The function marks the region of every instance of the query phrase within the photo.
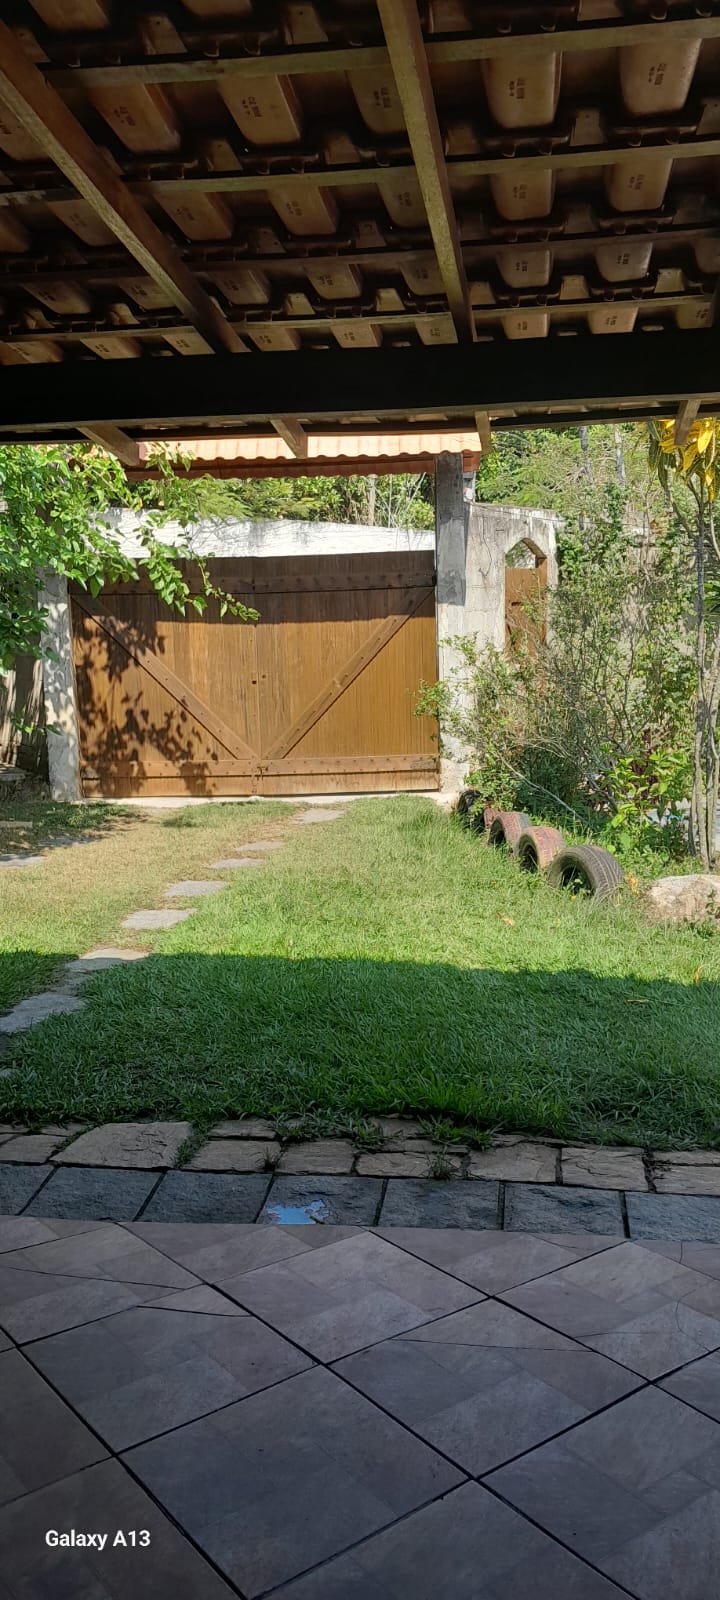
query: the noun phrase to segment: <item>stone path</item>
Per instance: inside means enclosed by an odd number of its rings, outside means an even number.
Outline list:
[[[443,1229],[70,1222],[29,1214],[0,1220],[0,1374],[5,1422],[0,1445],[0,1537],[3,1591],[13,1600],[59,1600],[66,1595],[157,1596],[161,1600],[275,1600],[638,1600],[709,1600],[717,1591],[720,1431],[720,1249],[709,1245],[637,1244],[612,1235]],[[136,1548],[116,1542],[117,1529],[138,1536]]]
[[[703,1151],[701,1164],[688,1151],[644,1156],[644,1188],[619,1188],[625,1151],[537,1144],[540,1176],[544,1171],[544,1154],[552,1149],[555,1171],[551,1182],[528,1181],[527,1150],[532,1142],[514,1137],[498,1140],[490,1150],[453,1157],[454,1165],[443,1164],[444,1177],[434,1177],[439,1150],[410,1119],[377,1119],[392,1128],[404,1121],[405,1133],[391,1133],[386,1143],[406,1146],[366,1155],[349,1140],[293,1141],[264,1118],[220,1122],[199,1150],[190,1121],[111,1123],[99,1127],[55,1126],[31,1133],[8,1124],[0,1126],[0,1211],[88,1219],[226,1222],[297,1221],[327,1224],[478,1228],[513,1232],[594,1233],[645,1239],[694,1239],[720,1245],[720,1153]],[[616,1177],[599,1186],[595,1164],[602,1157]],[[590,1183],[577,1181],[588,1170],[594,1177]]]
[[[57,984],[52,989],[20,1001],[10,1012],[0,1017],[0,1035],[10,1036],[25,1031],[52,1016],[67,1015],[82,1009],[84,1004],[77,991],[86,977],[97,971],[108,969],[120,961],[146,958],[148,951],[128,951],[121,948],[106,947],[98,951],[92,951],[65,965]],[[122,929],[137,931],[152,931],[172,928],[192,916],[195,908],[142,909],[128,915],[121,924]],[[283,841],[260,840],[238,846],[238,855],[211,863],[212,870],[254,868],[262,865],[265,854],[283,846]],[[185,880],[169,886],[164,892],[166,898],[200,898],[213,895],[228,886],[226,882],[213,880]],[[44,863],[45,856],[0,855],[0,867],[18,868]],[[325,807],[303,817],[315,823],[340,818],[343,812]],[[52,841],[63,845],[92,842],[92,837],[65,836]],[[3,1069],[0,1076],[5,1076],[10,1069]]]

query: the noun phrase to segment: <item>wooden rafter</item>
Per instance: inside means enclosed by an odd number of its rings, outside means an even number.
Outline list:
[[[106,161],[54,89],[48,86],[9,28],[0,21],[0,100],[36,141],[104,223],[115,235],[217,353],[242,352],[245,348],[224,316],[195,278],[169,240],[151,220],[140,203]]]
[[[700,400],[696,398],[684,400],[678,408],[674,425],[674,442],[680,449],[687,441],[691,430],[696,420],[700,406]]]
[[[120,429],[110,424],[93,426],[88,426],[83,429],[85,436],[93,443],[117,457],[124,465],[135,468],[140,466],[140,454],[137,442]]]
[[[296,458],[305,458],[308,454],[308,441],[307,436],[298,422],[294,418],[283,416],[274,416],[271,420],[276,431],[288,446]]]
[[[264,196],[278,190],[303,197],[309,190],[365,188],[387,176],[409,181],[419,176],[412,162],[399,162],[390,166],[370,163],[315,167],[299,170],[298,156],[287,155],[287,171],[275,166],[269,173],[207,171],[199,175],[177,176],[128,177],[121,189],[128,197],[189,198],[206,193]],[[604,168],[638,164],[638,148],[618,140],[600,145],[561,147],[548,152],[541,150],[512,157],[512,173],[518,177],[545,172],[585,171],[589,167]],[[642,160],[676,162],[715,159],[720,156],[720,137],[713,135],[673,139],[653,138],[642,144]],[[3,205],[9,201],[24,205],[40,201],[56,204],[74,198],[74,185],[39,180],[33,183],[8,184],[2,188]],[[508,171],[508,159],[499,148],[491,154],[448,157],[444,165],[451,178],[466,179],[495,177]]]
[[[248,347],[187,266],[174,246],[148,216],[140,200],[130,193],[125,182],[115,174],[55,90],[49,87],[6,25],[0,22],[0,100],[7,106],[109,228],[209,344],[215,353],[244,353]],[[296,436],[293,452],[298,455],[302,449]],[[286,437],[279,423],[276,430]]]
[[[242,254],[242,269],[273,272],[286,267],[332,269],[340,262],[363,269],[395,269],[435,261],[431,247],[414,239],[406,244],[390,234],[393,243],[365,249],[348,246],[335,253],[313,239],[298,253],[288,241],[283,254]],[[38,288],[68,280],[68,266],[58,259],[54,265],[49,240],[47,249],[17,254],[0,252],[3,289]],[[678,251],[720,237],[720,213],[715,221],[693,224],[668,222],[660,234],[651,226],[624,226],[621,240],[625,248],[638,244],[676,245]],[[114,284],[129,270],[126,257],[119,251],[113,254],[107,247],[84,246],[85,263],[72,264],[73,283]],[[526,232],[523,243],[528,250],[539,244],[550,249],[556,262],[576,258],[584,253],[591,254],[604,240],[597,231],[548,236],[547,222],[538,218],[536,236]],[[211,260],[206,245],[187,244],[179,248],[190,269],[202,275],[239,266],[237,248],[214,245]],[[464,235],[464,255],[474,264],[493,265],[499,245],[515,242],[516,229],[507,222],[507,239],[500,234],[490,240]],[[680,255],[667,264],[681,268]],[[676,197],[680,206],[685,202],[682,193]]]
[[[138,343],[182,335],[184,325],[148,314],[142,321],[120,329],[111,321],[73,319],[75,325],[62,329],[62,337],[68,345],[81,344],[94,333],[111,333],[114,339],[129,338]],[[500,326],[504,316],[543,314],[553,321],[573,314],[582,315],[599,304],[593,297],[542,303],[542,290],[538,290],[538,301],[513,306],[501,302],[475,309],[476,326]],[[229,315],[229,321],[243,338],[262,332],[280,329],[332,333],[339,320],[329,305],[324,316],[321,309],[311,316],[306,312],[265,318],[256,313],[248,319],[242,312]],[[712,296],[702,292],[677,292],[649,297],[637,291],[603,302],[603,308],[611,311],[615,303],[625,310],[631,308],[654,315],[687,307],[706,312],[708,323],[711,319]],[[412,323],[436,320],[438,315],[419,306],[391,312],[366,311],[356,321],[391,330],[407,328]],[[40,346],[49,338],[47,329],[3,329],[0,320],[0,340],[9,346],[18,341],[26,348],[34,343]],[[273,424],[284,439],[289,428],[300,438],[299,427],[294,419],[273,417]],[[342,322],[351,323],[354,319],[346,314]]]
[[[490,417],[488,411],[477,411],[475,414],[475,421],[481,445],[482,453],[484,455],[488,454],[493,448],[492,434]]]
[[[401,105],[441,277],[458,338],[465,343],[474,340],[474,322],[431,79],[416,0],[378,0],[378,8]]]
[[[383,45],[353,46],[315,46],[290,50],[267,50],[257,56],[240,46],[236,55],[230,49],[215,57],[199,54],[132,57],[114,62],[82,63],[72,68],[46,63],[43,68],[47,80],[58,88],[118,86],[129,82],[151,84],[212,83],[229,76],[255,81],[260,77],[343,73],[349,71],[381,69],[389,64],[389,52]],[[519,52],[541,60],[556,54],[584,54],[633,46],[660,46],[668,51],[688,41],[720,39],[720,16],[699,16],[655,22],[586,24],[571,28],[521,34],[456,35],[443,39],[427,38],[426,51],[431,67],[516,56]]]

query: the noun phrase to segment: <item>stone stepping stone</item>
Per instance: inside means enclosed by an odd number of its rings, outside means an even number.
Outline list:
[[[190,897],[202,897],[212,895],[227,887],[225,882],[214,880],[185,880],[169,886],[164,892],[165,898],[170,898],[183,896]]]
[[[6,1015],[0,1018],[0,1034],[13,1034],[24,1031],[53,1016],[69,1014],[83,1009],[84,1002],[71,992],[60,990],[53,990],[29,997],[21,1001]]]
[[[294,820],[296,826],[303,826],[336,820],[340,818],[345,814],[341,809],[332,809],[328,808],[322,809],[318,808],[317,810],[305,812],[301,817]]]
[[[146,959],[149,953],[145,950],[108,947],[101,947],[69,962],[65,970],[68,977],[76,983],[81,982],[87,977],[97,972],[108,970],[125,963]]]
[[[21,856],[19,855],[1,854],[0,857],[0,868],[13,869],[28,867],[44,863],[45,857],[38,855]]]
[[[121,926],[130,929],[145,930],[170,928],[185,920],[194,914],[194,907],[189,909],[141,910],[131,914],[122,922]]]
[[[245,868],[254,868],[264,866],[263,858],[254,858],[234,857],[217,860],[210,864],[212,869],[223,870],[233,870]]]

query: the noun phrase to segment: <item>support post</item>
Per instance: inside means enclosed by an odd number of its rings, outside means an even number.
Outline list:
[[[45,572],[39,599],[46,613],[41,637],[49,778],[52,800],[76,803],[81,800],[79,732],[73,652],[71,608],[66,579],[56,573]]]
[[[436,554],[438,673],[441,682],[448,682],[460,661],[459,653],[451,641],[467,632],[465,605],[467,581],[466,572],[468,509],[463,498],[463,455],[446,452],[437,457],[435,472],[436,496]],[[457,740],[445,734],[441,726],[441,792],[450,796],[457,794],[462,787],[464,778],[464,754]]]

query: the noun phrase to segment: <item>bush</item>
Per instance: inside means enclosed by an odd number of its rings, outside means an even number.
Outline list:
[[[597,520],[567,529],[559,546],[560,576],[557,589],[544,598],[545,616],[534,615],[541,639],[522,633],[512,654],[488,648],[479,654],[472,639],[456,640],[462,662],[449,684],[424,686],[418,710],[439,715],[444,734],[451,734],[467,750],[471,783],[483,797],[506,807],[528,809],[578,830],[601,834],[619,851],[656,850],[677,857],[685,848],[679,802],[689,794],[692,771],[692,708],[694,674],[686,552],[674,529],[672,538],[657,531],[643,544],[626,525],[622,495],[611,485]]]

